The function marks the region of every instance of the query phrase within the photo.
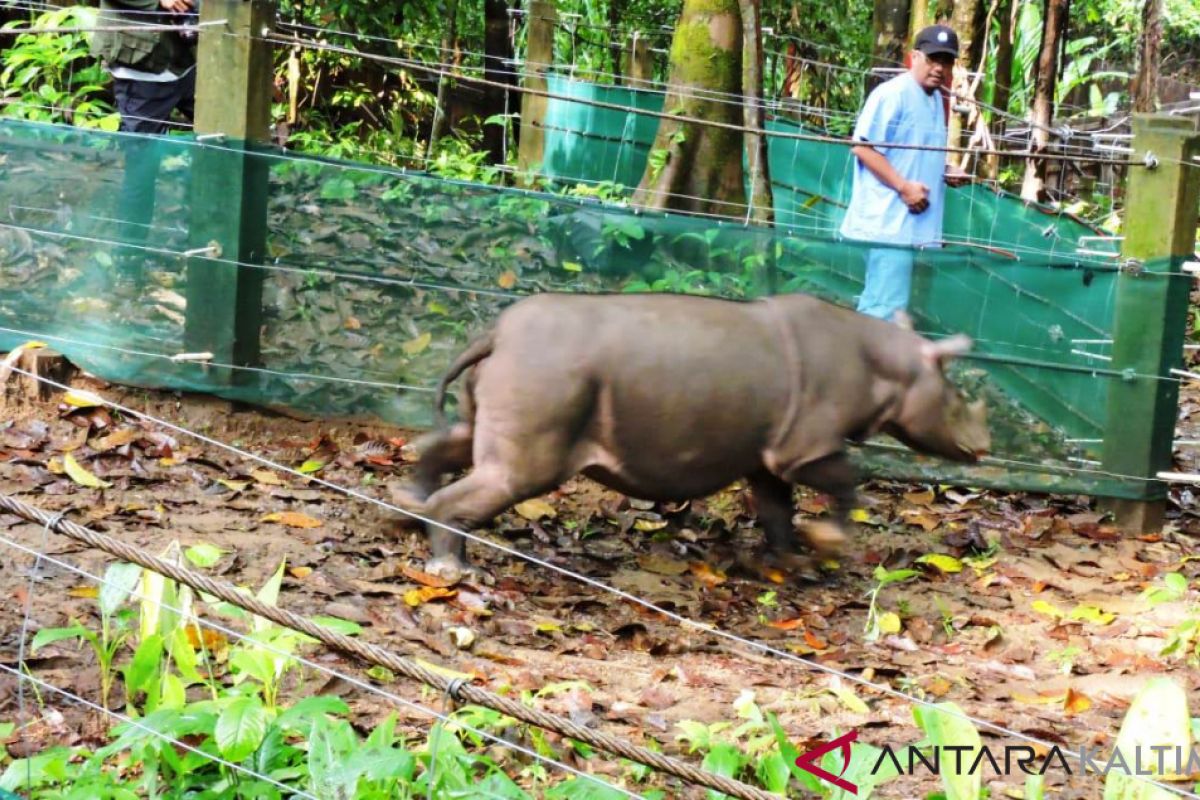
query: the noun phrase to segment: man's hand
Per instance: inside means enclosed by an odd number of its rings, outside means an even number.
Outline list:
[[[924,212],[929,207],[929,188],[923,183],[916,181],[904,181],[901,186],[899,192],[900,197],[912,213],[917,214]]]
[[[972,181],[973,176],[955,165],[947,165],[945,172],[945,180],[946,184],[952,187],[956,187],[966,185]]]
[[[175,13],[185,13],[191,11],[193,7],[191,0],[159,0],[160,6],[165,10]]]

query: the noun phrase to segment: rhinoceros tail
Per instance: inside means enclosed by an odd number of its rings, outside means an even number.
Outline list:
[[[475,339],[452,363],[438,385],[435,396],[434,411],[436,425],[440,428],[447,428],[444,408],[448,386],[467,369],[483,360],[492,354],[494,345],[494,332],[490,330]]]

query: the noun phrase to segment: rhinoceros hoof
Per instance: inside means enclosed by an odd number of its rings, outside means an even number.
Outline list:
[[[494,578],[487,572],[465,562],[453,555],[430,558],[426,563],[424,571],[435,577],[454,584],[469,578],[474,581],[490,585],[494,584]]]
[[[810,521],[805,524],[804,529],[805,537],[813,550],[822,555],[836,554],[844,550],[848,542],[848,538],[844,530],[839,526],[833,523],[824,521]]]

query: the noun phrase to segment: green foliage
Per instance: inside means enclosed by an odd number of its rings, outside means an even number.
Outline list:
[[[103,584],[99,591],[97,603],[101,624],[99,634],[75,620],[68,628],[42,629],[33,637],[30,650],[35,653],[41,648],[55,642],[72,639],[84,641],[89,645],[96,658],[100,673],[100,702],[105,708],[109,707],[110,694],[115,676],[115,658],[124,647],[131,632],[132,610],[122,608],[141,576],[140,568],[133,564],[119,563],[110,566],[106,572]]]
[[[4,34],[0,43],[8,46],[3,53],[3,69],[0,73],[0,114],[38,122],[64,122],[86,127],[112,131],[119,127],[119,118],[106,98],[104,87],[106,78],[100,65],[91,58],[85,34]],[[39,14],[30,22],[16,21],[5,24],[4,30],[27,28],[95,27],[96,10],[76,5]]]
[[[67,628],[42,630],[35,638],[34,649],[73,639],[87,641],[112,680],[122,675],[130,720],[114,726],[107,743],[97,749],[54,747],[24,759],[11,759],[0,749],[0,791],[24,790],[31,800],[70,798],[121,800],[154,797],[164,800],[222,800],[233,797],[282,799],[295,790],[348,800],[384,800],[444,796],[482,796],[528,800],[534,797],[614,799],[625,795],[587,778],[557,779],[540,767],[498,762],[477,752],[491,742],[478,731],[498,735],[511,731],[548,757],[558,756],[542,732],[486,709],[468,706],[455,713],[450,725],[435,725],[425,743],[408,741],[400,734],[393,714],[363,736],[350,724],[348,704],[336,697],[315,695],[286,706],[279,702],[280,689],[300,665],[295,650],[310,639],[207,596],[200,597],[212,610],[249,629],[249,636],[233,645],[197,626],[190,589],[126,563],[111,566],[96,600],[102,628],[98,634],[79,622]],[[183,550],[173,542],[162,557],[212,566],[222,552],[206,544]],[[529,706],[558,693],[590,687],[578,682],[564,682],[521,694]],[[276,604],[285,570],[282,563],[255,596],[264,603]],[[350,636],[359,632],[356,624],[332,618],[315,618],[317,623]],[[134,626],[135,610],[127,605],[132,596],[141,606],[141,625]],[[130,658],[116,665],[140,630],[141,636]],[[570,743],[584,759],[595,755],[584,744]],[[11,735],[14,725],[0,723],[0,735]],[[188,688],[199,685],[208,690],[199,696]],[[510,772],[524,779],[529,789],[517,784]],[[163,603],[176,606],[169,614]]]
[[[888,570],[881,566],[876,566],[873,576],[877,584],[869,594],[869,604],[864,631],[866,641],[873,641],[878,639],[886,626],[886,622],[878,607],[877,602],[879,593],[889,585],[901,583],[917,577],[921,574],[918,570],[908,569]]]
[[[1200,605],[1192,604],[1187,609],[1187,616],[1172,629],[1161,654],[1185,657],[1194,666],[1200,666]],[[1170,572],[1162,577],[1161,585],[1148,587],[1142,596],[1152,608],[1163,603],[1184,602],[1190,593],[1186,578],[1178,572]]]

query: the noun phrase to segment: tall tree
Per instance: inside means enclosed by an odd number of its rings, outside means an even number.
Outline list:
[[[515,71],[512,66],[513,51],[509,35],[508,0],[484,0],[484,79],[516,86]],[[493,163],[503,163],[505,156],[505,138],[508,127],[506,119],[504,125],[484,125],[483,145]],[[506,114],[506,106],[515,102],[515,93],[508,89],[488,86],[486,90],[485,113],[488,117]]]
[[[447,65],[444,69],[443,74],[439,76],[434,114],[432,121],[427,156],[431,159],[437,143],[443,134],[447,115],[446,104],[448,100],[447,92],[450,80],[449,71],[453,68],[451,64],[455,60],[452,55],[457,55],[457,12],[458,0],[449,0],[447,7],[447,27],[442,42],[442,51],[443,56],[440,60]]]
[[[1066,10],[1069,0],[1046,0],[1046,11],[1044,17],[1041,46],[1038,60],[1031,119],[1031,148],[1036,154],[1045,151],[1049,141],[1049,130],[1053,120],[1055,87],[1058,75],[1059,42],[1066,24]],[[1021,195],[1025,200],[1034,201],[1042,199],[1046,170],[1046,160],[1038,158],[1027,161]]]
[[[618,77],[622,71],[623,39],[618,33],[624,25],[623,18],[625,7],[625,0],[608,0],[608,22],[611,35],[609,43],[609,50],[611,62],[611,70],[614,76],[614,83],[618,81]]]
[[[960,97],[966,94],[966,88],[970,82],[967,72],[978,65],[982,69],[979,63],[982,45],[985,38],[982,31],[984,6],[982,0],[955,0],[950,25],[959,36],[960,48],[960,56],[955,68],[952,89],[955,95]],[[956,147],[961,145],[963,117],[951,106],[948,122],[948,139],[951,146]]]
[[[741,131],[715,127],[668,117],[661,120],[645,171],[633,198],[635,202],[653,208],[668,208],[712,214],[744,214],[746,201],[743,164],[743,140]],[[742,104],[720,100],[741,94],[743,37],[739,0],[686,0],[672,40],[667,94],[663,106],[667,114],[715,121],[743,127]]]
[[[929,0],[912,0],[909,10],[907,37],[908,43],[914,41],[917,33],[925,27],[933,23],[934,19],[930,12],[930,5]]]
[[[906,54],[912,39],[909,35],[909,0],[878,0],[874,6],[872,22],[873,42],[872,51],[874,67],[892,68],[904,63]],[[868,78],[868,91],[884,79],[881,75]]]
[[[744,137],[748,163],[751,171],[750,198],[753,219],[769,224],[773,218],[773,196],[770,179],[767,138],[765,134],[765,110],[763,100],[763,72],[764,56],[762,42],[761,0],[739,0],[743,33],[743,93],[745,133]]]
[[[1152,112],[1156,110],[1156,99],[1160,56],[1159,52],[1162,35],[1162,14],[1163,0],[1145,0],[1142,10],[1142,29],[1138,44],[1138,69],[1131,86],[1132,103],[1134,112]]]
[[[993,104],[1002,112],[1007,112],[1011,93],[1013,58],[1014,54],[1014,35],[1016,15],[1019,11],[1020,3],[1013,0],[1002,0],[998,12],[998,31],[994,83]]]

